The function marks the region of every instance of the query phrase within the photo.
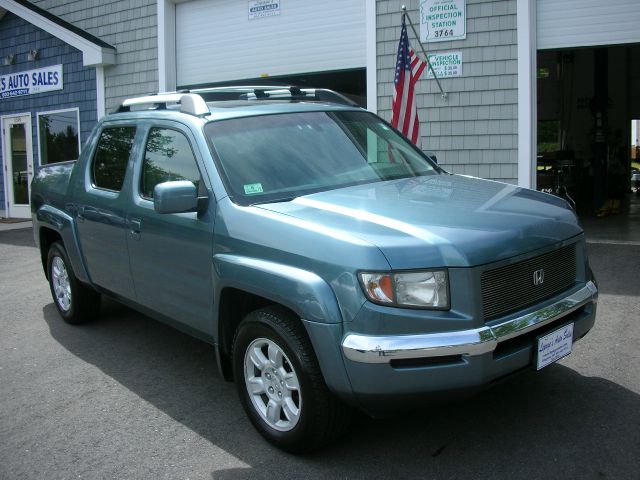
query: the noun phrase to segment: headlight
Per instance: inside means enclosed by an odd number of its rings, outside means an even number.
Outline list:
[[[449,309],[449,297],[448,276],[446,270],[430,270],[426,271],[417,271],[394,273],[368,272],[361,272],[359,276],[364,291],[368,299],[376,303],[391,305],[422,308],[443,309]]]

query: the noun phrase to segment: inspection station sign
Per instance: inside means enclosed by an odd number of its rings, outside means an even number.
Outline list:
[[[456,40],[466,38],[466,0],[422,0],[420,4],[420,40],[423,42],[434,42]]]
[[[429,56],[429,60],[438,78],[457,77],[462,75],[462,52],[458,51],[456,52],[451,52],[431,54]],[[433,78],[432,70],[427,68],[428,78]]]
[[[61,64],[43,68],[8,74],[0,76],[0,99],[4,99],[53,91],[63,89],[63,66]]]
[[[249,20],[278,15],[280,15],[280,0],[249,0],[248,5],[248,16]]]

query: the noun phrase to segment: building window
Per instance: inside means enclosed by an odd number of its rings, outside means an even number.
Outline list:
[[[78,159],[80,152],[79,125],[79,113],[78,109],[38,113],[38,119],[39,145],[40,163],[42,165]]]

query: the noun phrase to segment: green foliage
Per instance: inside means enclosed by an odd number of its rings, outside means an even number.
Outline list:
[[[559,129],[560,125],[558,120],[553,120],[549,121],[539,121],[537,125],[537,149],[538,153],[543,153],[552,152],[560,150],[559,137]]]
[[[136,127],[112,127],[102,130],[98,146],[96,150],[94,161],[93,170],[94,183],[98,187],[116,191],[120,190],[123,183],[127,165],[135,136]]]
[[[64,129],[58,130],[52,127],[52,120],[51,116],[45,115],[39,116],[39,123],[40,135],[42,140],[41,147],[41,163],[46,164],[56,163],[71,160],[75,160],[79,157],[78,138],[77,129],[71,124],[67,124]]]

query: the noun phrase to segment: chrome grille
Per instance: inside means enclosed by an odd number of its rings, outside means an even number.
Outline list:
[[[574,285],[576,277],[576,248],[573,244],[554,251],[523,261],[483,272],[481,276],[481,285],[483,304],[483,312],[485,321],[528,307],[562,292]],[[544,278],[542,283],[534,285],[534,272],[544,271]],[[538,282],[540,278],[539,272],[537,278]]]

